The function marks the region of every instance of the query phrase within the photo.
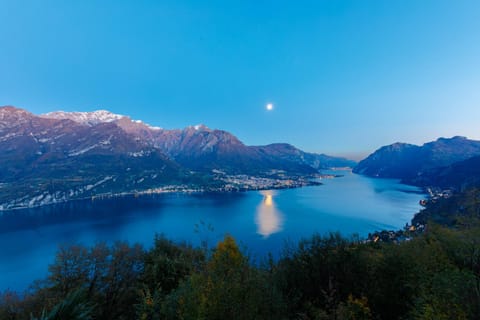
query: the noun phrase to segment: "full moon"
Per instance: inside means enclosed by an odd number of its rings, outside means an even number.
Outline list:
[[[272,103],[268,103],[266,106],[266,109],[269,111],[273,110],[273,104]]]

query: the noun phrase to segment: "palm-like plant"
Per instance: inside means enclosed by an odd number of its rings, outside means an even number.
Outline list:
[[[72,320],[90,320],[92,316],[94,305],[87,301],[85,293],[83,289],[79,289],[69,293],[65,298],[65,299],[56,305],[54,307],[51,311],[47,313],[45,308],[42,313],[38,318],[31,316],[31,320],[63,320],[67,319]]]

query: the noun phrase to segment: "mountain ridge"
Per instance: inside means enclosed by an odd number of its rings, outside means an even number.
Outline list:
[[[318,160],[316,165],[304,159],[313,159],[318,155],[306,153],[290,145],[279,154],[270,146],[247,146],[229,132],[200,125],[170,130],[153,127],[125,116],[113,114],[107,111],[99,111],[91,113],[73,113],[59,112],[37,116],[25,110],[9,106],[0,108],[0,168],[0,210],[34,206],[81,198],[132,192],[146,192],[150,190],[197,190],[201,189],[228,190],[299,186],[311,184],[307,179],[318,173],[322,166]],[[237,184],[231,175],[242,175],[243,182]],[[334,162],[336,158],[329,159]]]
[[[236,137],[227,131],[218,129],[212,129],[202,124],[186,127],[182,129],[166,129],[155,127],[138,120],[133,120],[127,116],[115,114],[105,110],[99,110],[91,112],[53,112],[42,115],[44,117],[61,119],[66,118],[83,123],[114,122],[127,132],[145,140],[181,164],[195,170],[212,170],[214,166],[224,166],[230,162],[230,170],[237,171],[248,169],[244,164],[246,160],[245,156],[256,161],[261,170],[266,170],[268,166],[278,167],[283,170],[293,169],[313,173],[309,166],[316,170],[332,166],[341,167],[354,166],[356,162],[343,158],[304,152],[290,145],[290,154],[301,154],[301,156],[294,159],[289,159],[285,156],[281,158],[285,161],[292,162],[289,166],[278,164],[270,153],[265,160],[263,156],[271,150],[273,145],[288,145],[280,143],[263,146],[246,146]],[[303,161],[306,156],[310,161]],[[191,160],[195,160],[195,165],[192,165]],[[303,168],[298,166],[299,163],[304,165]],[[237,167],[242,170],[232,170]],[[323,163],[328,164],[323,167]]]
[[[440,186],[444,187],[448,185],[445,181],[452,180],[453,182],[453,177],[447,178],[444,170],[442,174],[445,178],[442,183],[434,176],[447,168],[450,168],[450,175],[456,174],[451,168],[457,164],[480,155],[480,141],[471,140],[461,136],[455,136],[451,138],[441,137],[434,141],[428,142],[420,146],[406,143],[396,143],[379,148],[367,157],[358,163],[352,172],[373,177],[386,178],[396,178],[400,179],[405,183],[421,186]],[[457,187],[459,182],[450,184],[450,187]]]

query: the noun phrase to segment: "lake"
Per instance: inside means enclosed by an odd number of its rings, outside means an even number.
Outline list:
[[[100,241],[111,243],[117,240],[142,243],[146,247],[151,247],[155,233],[161,233],[176,241],[186,241],[196,244],[206,240],[212,246],[227,233],[231,234],[252,257],[260,260],[270,251],[275,257],[280,254],[286,242],[294,243],[317,232],[339,231],[345,235],[357,234],[364,236],[373,231],[383,229],[397,229],[403,227],[420,208],[419,200],[425,197],[418,188],[400,184],[397,180],[373,179],[353,174],[348,171],[340,171],[343,177],[321,180],[324,185],[293,189],[217,194],[169,194],[94,201],[87,200],[4,213],[0,218],[0,291],[6,289],[25,290],[32,281],[46,277],[49,264],[53,262],[58,245],[68,243],[78,243],[90,245]]]

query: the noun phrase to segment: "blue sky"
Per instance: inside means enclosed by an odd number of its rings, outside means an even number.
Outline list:
[[[166,128],[177,128],[200,123],[232,132],[247,144],[264,144],[274,142],[288,142],[308,151],[347,155],[367,154],[380,146],[398,141],[421,143],[443,136],[463,135],[480,140],[480,1],[409,0],[375,1],[247,1],[140,1],[65,1],[43,1],[0,0],[0,105],[16,105],[38,114],[55,110],[86,111],[105,109]],[[276,106],[268,113],[264,107],[270,101]]]

